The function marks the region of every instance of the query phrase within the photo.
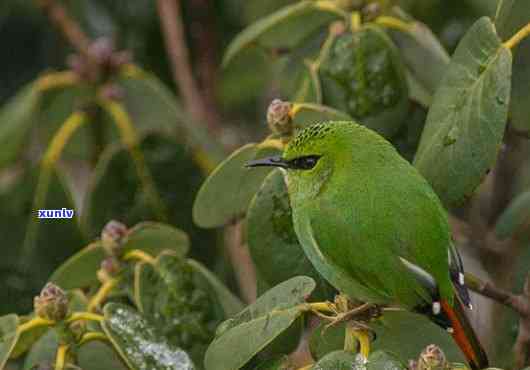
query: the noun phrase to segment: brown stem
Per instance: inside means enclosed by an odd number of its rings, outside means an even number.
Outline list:
[[[242,222],[237,223],[226,227],[225,234],[225,244],[227,253],[232,265],[239,286],[240,294],[244,301],[248,303],[255,302],[257,294],[256,274],[255,267],[250,255],[248,247],[243,241]]]
[[[216,14],[212,0],[194,0],[189,2],[190,12],[192,17],[190,30],[196,62],[197,79],[203,96],[209,112],[218,119],[219,113],[216,104],[216,85],[218,73],[218,52],[217,48],[218,42],[218,34],[215,28],[216,21],[215,16]]]
[[[484,282],[472,274],[466,273],[465,280],[468,287],[475,292],[489,298],[510,308],[519,314],[519,322],[518,335],[515,343],[513,349],[515,360],[516,369],[522,369],[528,362],[530,346],[530,273],[528,276],[522,293],[518,295],[503,289],[497,287],[489,282]]]
[[[91,57],[89,47],[91,42],[87,35],[82,30],[76,21],[72,19],[64,7],[54,0],[35,0],[38,6],[40,6],[50,20],[61,32],[67,41],[82,55],[90,59]]]
[[[185,41],[184,28],[181,15],[180,0],[157,0],[157,5],[166,47],[172,68],[172,73],[176,84],[188,110],[193,118],[198,122],[205,122],[209,128],[215,131],[219,129],[215,118],[207,108],[206,104],[203,97],[200,93],[193,75],[193,71],[190,64],[190,55]]]

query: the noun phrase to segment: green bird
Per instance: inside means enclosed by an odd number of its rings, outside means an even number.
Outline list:
[[[428,183],[411,164],[401,157],[391,144],[372,130],[351,121],[315,124],[303,130],[290,141],[281,156],[259,159],[248,163],[247,167],[276,166],[284,170],[292,210],[295,231],[305,252],[317,271],[337,289],[352,299],[382,305],[398,305],[406,309],[424,312],[450,331],[473,368],[487,368],[487,359],[465,315],[464,305],[471,307],[461,260],[452,244],[446,211]]]

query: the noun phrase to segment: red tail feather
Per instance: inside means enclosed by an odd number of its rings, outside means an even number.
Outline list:
[[[453,308],[445,301],[441,301],[442,312],[447,316],[451,323],[453,331],[452,334],[453,338],[468,360],[470,366],[474,369],[482,369],[488,367],[488,362],[486,354],[477,338],[475,333],[470,324],[465,314],[464,307],[457,297],[455,297],[455,304]]]

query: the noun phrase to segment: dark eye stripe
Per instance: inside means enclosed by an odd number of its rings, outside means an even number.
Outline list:
[[[317,163],[320,157],[321,156],[310,155],[312,156],[307,156],[295,158],[288,163],[288,167],[292,169],[307,170],[309,170],[316,166]]]

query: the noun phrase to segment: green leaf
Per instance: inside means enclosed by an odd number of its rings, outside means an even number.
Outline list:
[[[234,317],[222,323],[217,330],[216,337],[206,352],[205,361],[206,370],[233,370],[238,369],[246,363],[256,354],[262,350],[285,331],[290,328],[295,321],[304,311],[302,304],[315,288],[315,283],[313,279],[303,276],[298,276],[282,283],[271,289]],[[234,357],[234,350],[238,355]]]
[[[225,225],[241,217],[245,214],[251,199],[261,185],[264,179],[271,170],[270,168],[258,168],[251,171],[244,167],[247,162],[253,159],[267,156],[278,152],[273,148],[263,148],[256,144],[247,144],[235,151],[214,170],[202,185],[196,197],[193,207],[193,218],[196,224],[205,228],[211,228]]]
[[[107,222],[113,219],[131,225],[146,220],[158,220],[158,213],[154,211],[152,203],[141,185],[136,168],[128,151],[121,145],[106,149],[97,165],[86,196],[82,218],[82,225],[91,238],[97,237]],[[194,195],[203,180],[202,173],[185,147],[174,139],[157,133],[151,133],[142,138],[139,146],[144,155],[146,164],[154,181],[162,202],[166,206],[168,217],[167,222],[177,226],[188,234],[192,244],[201,252],[209,250],[215,239],[214,233],[199,229],[192,221],[191,212]],[[180,236],[170,236],[169,242],[178,240]],[[150,243],[159,243],[153,239]]]
[[[35,327],[25,331],[22,333],[20,335],[15,346],[12,351],[10,357],[14,359],[18,358],[29,350],[49,329],[48,327],[44,326]],[[33,316],[29,316],[28,320],[34,317]]]
[[[502,240],[518,234],[523,228],[529,224],[530,220],[530,192],[525,192],[520,194],[514,199],[513,199],[508,207],[504,211],[497,221],[495,228],[495,231],[498,238]]]
[[[266,360],[259,365],[253,370],[288,370],[292,369],[292,365],[290,364],[289,357],[286,355],[280,355],[273,358]]]
[[[7,102],[0,110],[0,146],[2,149],[0,152],[0,168],[5,167],[17,159],[28,137],[29,132],[35,120],[41,95],[34,84],[29,84],[18,91],[18,93]]]
[[[505,131],[510,95],[511,65],[512,59],[510,51],[504,47],[495,32],[494,26],[488,18],[482,18],[474,24],[461,41],[452,59],[449,67],[433,100],[415,159],[414,164],[420,172],[429,182],[446,206],[458,204],[471,195],[494,163]]]
[[[267,315],[273,310],[291,308],[300,304],[304,303],[307,298],[311,295],[316,286],[315,282],[312,278],[305,276],[298,276],[292,278],[277,285],[269,290],[250,305],[229,320],[229,325],[224,327],[227,329],[256,318]]]
[[[188,258],[187,263],[207,281],[211,290],[211,294],[215,295],[225,314],[225,317],[230,317],[235,315],[240,312],[244,308],[243,304],[215,275],[199,262]]]
[[[413,22],[408,22],[409,27],[407,32],[403,32],[394,30],[390,30],[390,35],[398,48],[408,69],[420,84],[433,96],[450,62],[450,58],[447,52],[438,39],[426,25],[420,22],[415,21]]]
[[[404,370],[408,368],[404,365],[391,354],[381,351],[371,352],[367,361],[364,360],[353,353],[339,350],[339,351],[332,352],[327,355],[316,363],[312,369],[315,370],[339,370],[354,369],[377,370],[385,369],[400,370]]]
[[[279,48],[289,48],[295,46],[315,29],[336,17],[323,13],[315,8],[315,2],[305,0],[285,7],[253,23],[240,33],[230,44],[227,49],[223,58],[223,65],[227,65],[236,55],[246,48],[254,44],[262,42],[266,45],[270,45]]]
[[[125,252],[134,249],[138,249],[156,256],[161,252],[165,250],[171,251],[180,257],[184,257],[188,253],[190,241],[187,235],[182,231],[172,226],[165,224],[153,222],[141,222],[129,230],[123,244],[123,248]]]
[[[164,369],[171,370],[176,368],[190,370],[195,368],[189,356],[182,350],[168,343],[166,339],[160,336],[154,328],[143,317],[130,307],[122,304],[111,303],[104,306],[104,315],[105,319],[102,323],[102,327],[112,343],[115,349],[120,355],[130,369],[136,370],[151,369],[156,370],[160,370]]]
[[[392,353],[387,352],[379,350],[373,352],[369,355],[368,362],[366,368],[368,370],[393,369],[391,370],[405,370],[409,368],[403,364],[408,364],[408,361],[406,362],[401,361]]]
[[[265,315],[261,316],[240,324],[224,333],[210,344],[205,356],[205,366],[207,370],[235,370],[239,369],[283,332],[289,328],[297,318],[301,315],[302,311],[298,306],[292,308],[275,310]]]
[[[86,344],[80,347],[77,354],[79,367],[85,370],[124,370],[128,369],[124,365],[119,356],[112,347],[105,343],[93,341]]]
[[[333,370],[352,369],[356,369],[358,366],[363,364],[357,357],[355,353],[348,352],[340,350],[339,351],[331,352],[321,359],[313,366],[312,370]]]
[[[318,288],[315,294],[316,299],[324,299],[329,298],[334,290],[323,280],[321,276],[314,268],[299,243],[293,227],[292,214],[287,191],[283,176],[280,171],[275,171],[268,175],[260,189],[250,204],[246,221],[247,227],[247,241],[251,255],[259,275],[269,286],[274,286],[297,275],[304,275],[309,276],[318,282]]]
[[[398,131],[406,116],[409,100],[405,69],[398,51],[390,38],[377,25],[366,25],[354,33],[347,32],[337,37],[332,44],[329,54],[324,59],[320,68],[319,73],[322,85],[323,103],[336,109],[346,112],[358,122],[380,133],[386,137],[391,137]]]
[[[497,6],[494,19],[495,26],[500,38],[504,40],[508,39],[517,29],[528,22],[528,19],[524,17],[527,15],[527,7],[522,5],[527,5],[524,0],[499,0]]]
[[[0,369],[3,369],[13,350],[19,338],[17,330],[18,323],[19,321],[18,316],[14,314],[11,314],[6,316],[0,317]]]
[[[374,351],[380,350],[390,352],[397,356],[401,362],[406,363],[412,359],[416,359],[424,348],[429,344],[436,343],[445,353],[450,362],[465,362],[463,355],[449,334],[424,316],[406,311],[387,311],[382,317],[372,321],[369,325],[375,333],[376,339],[372,344]],[[324,330],[325,325],[321,324],[313,333],[310,339],[310,349],[314,358],[318,359],[333,351],[344,348],[345,325],[341,324]]]
[[[39,219],[34,204],[37,179],[40,174],[37,168],[25,172],[0,195],[0,233],[3,237],[2,261],[0,261],[0,281],[4,282],[3,288],[0,294],[0,313],[15,312],[29,312],[32,308],[32,299],[42,288],[52,272],[66,259],[80,249],[86,243],[78,225],[75,213],[72,219]],[[67,187],[62,176],[54,171],[51,175],[49,183],[47,196],[42,208],[55,210],[64,208],[69,209],[75,209],[72,197]],[[33,234],[32,240],[27,237],[28,232]]]
[[[32,369],[36,365],[41,364],[45,364],[52,365],[55,361],[56,354],[58,346],[58,337],[57,333],[55,329],[51,329],[44,335],[32,346],[24,360],[23,370],[28,370]]]
[[[187,235],[180,230],[168,225],[154,222],[141,222],[130,229],[123,245],[124,252],[135,249],[139,249],[155,256],[164,250],[168,250],[172,251],[180,256],[184,256],[187,252],[189,248],[189,241]],[[89,245],[65,261],[52,275],[49,280],[67,290],[88,287],[98,282],[96,274],[100,267],[101,263],[106,256],[101,243],[98,241]]]
[[[157,131],[173,135],[177,133],[181,144],[188,144],[195,148],[200,148],[205,151],[215,164],[219,162],[225,155],[224,150],[215,138],[205,129],[201,125],[197,125],[185,112],[174,93],[161,81],[154,74],[143,72],[135,77],[120,76],[117,82],[123,88],[124,94],[123,102],[136,128],[143,132]],[[184,142],[182,139],[184,133]]]
[[[411,163],[417,150],[425,123],[427,115],[427,110],[422,106],[418,104],[411,104],[411,106],[405,124],[397,135],[392,139],[392,143],[401,155]]]
[[[96,96],[96,91],[94,87],[88,84],[76,84],[76,85],[48,91],[44,94],[41,100],[40,108],[34,133],[45,148],[72,113],[91,104]],[[94,126],[100,129],[114,139],[118,136],[113,132],[102,118],[101,114],[97,111],[88,118],[88,123],[79,127],[69,140],[63,150],[63,156],[67,158],[85,160],[91,160],[94,153],[95,138],[94,137]]]
[[[309,103],[294,103],[293,109],[295,112],[292,117],[293,123],[296,129],[302,129],[316,123],[319,123],[327,121],[351,121],[352,119],[348,114],[324,105]]]
[[[88,287],[99,282],[98,281],[96,273],[106,255],[102,247],[100,242],[95,242],[82,249],[82,250],[72,256],[56,269],[49,279],[49,281],[54,283],[64,289],[68,290],[78,288]]]
[[[527,38],[514,48],[514,60],[512,78],[512,93],[510,107],[510,118],[511,126],[516,129],[528,133],[530,132],[530,94],[528,94],[528,87],[530,84],[530,42]],[[530,22],[530,8],[526,0],[500,0],[495,22],[498,32],[502,40],[506,41],[510,38],[523,27]]]
[[[298,103],[309,103],[320,104],[322,101],[322,87],[319,75],[310,65],[305,65],[297,80],[297,88],[293,95],[292,100]]]
[[[208,344],[214,337],[214,329],[226,316],[224,311],[220,309],[218,298],[210,292],[208,282],[181,257],[170,254],[163,254],[158,257],[155,265],[145,264],[137,265],[135,269],[135,299],[140,310],[150,323],[172,344],[184,349],[197,365],[201,363]]]

